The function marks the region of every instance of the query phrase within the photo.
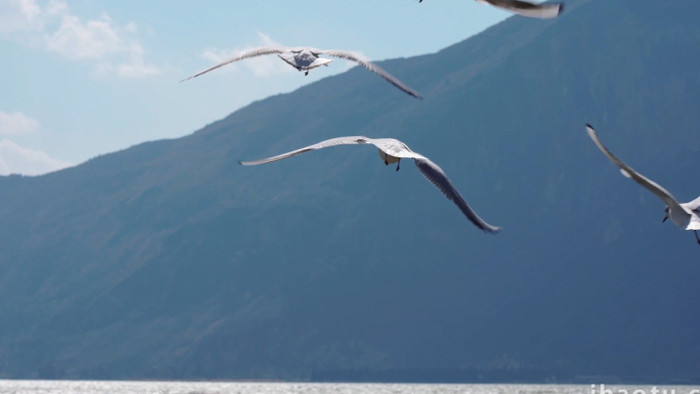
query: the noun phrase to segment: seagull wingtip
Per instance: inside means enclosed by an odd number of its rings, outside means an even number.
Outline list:
[[[499,233],[502,229],[503,228],[499,226],[495,226],[487,223],[473,223],[476,224],[479,229],[486,233],[491,234],[495,234]]]
[[[502,229],[502,227],[491,226],[493,227],[484,229],[485,232],[492,234],[498,234]]]

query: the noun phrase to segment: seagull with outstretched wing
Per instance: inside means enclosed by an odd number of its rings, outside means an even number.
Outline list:
[[[334,60],[320,57],[322,55],[349,60],[354,62],[377,74],[399,89],[413,97],[421,99],[422,98],[420,94],[380,67],[372,62],[361,54],[356,52],[341,50],[325,50],[308,47],[294,47],[273,46],[253,49],[239,53],[235,56],[196,74],[184,79],[180,82],[186,81],[221,67],[237,61],[249,58],[273,54],[277,54],[286,63],[307,75],[310,70],[322,66],[327,66]]]
[[[248,166],[273,162],[314,150],[340,145],[372,144],[378,148],[380,157],[386,165],[397,162],[397,172],[402,158],[412,159],[421,173],[449,199],[454,202],[461,211],[472,223],[485,232],[494,233],[499,232],[500,228],[487,223],[474,212],[456,189],[442,169],[428,158],[413,151],[405,144],[398,140],[390,138],[379,138],[375,139],[362,136],[350,136],[330,139],[292,151],[271,157],[253,161],[241,161],[240,164]]]
[[[596,131],[590,124],[586,124],[586,131],[595,144],[612,163],[619,167],[620,171],[625,177],[630,178],[657,196],[666,204],[664,222],[669,218],[678,226],[686,230],[693,230],[697,241],[700,245],[700,239],[697,232],[700,228],[700,197],[688,203],[680,203],[665,189],[661,186],[637,172],[613,155],[602,143],[599,139]]]

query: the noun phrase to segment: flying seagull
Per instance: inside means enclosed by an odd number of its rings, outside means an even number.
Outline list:
[[[700,197],[688,203],[680,203],[665,189],[653,181],[638,173],[617,158],[602,144],[597,135],[597,133],[591,125],[587,123],[586,127],[587,133],[596,145],[610,161],[620,168],[621,173],[626,177],[630,178],[653,193],[658,197],[666,204],[664,222],[670,218],[678,226],[686,230],[693,230],[697,241],[700,245],[700,239],[697,232],[700,228]]]
[[[334,60],[332,59],[318,57],[321,55],[344,59],[356,62],[372,72],[374,72],[404,92],[416,98],[422,99],[421,95],[381,68],[366,58],[361,54],[355,52],[340,50],[324,50],[308,47],[294,47],[272,46],[270,47],[262,47],[242,52],[235,56],[223,62],[182,80],[181,82],[191,79],[231,63],[248,58],[272,54],[276,54],[283,60],[291,66],[300,71],[304,71],[306,76],[313,69],[322,66],[326,66]]]
[[[310,151],[338,145],[371,144],[377,147],[381,158],[385,164],[397,163],[396,172],[400,167],[400,159],[409,158],[413,159],[420,172],[450,200],[454,202],[462,212],[472,223],[485,232],[494,233],[498,232],[500,228],[489,224],[484,221],[473,211],[462,197],[441,168],[426,157],[414,152],[405,144],[398,140],[390,138],[380,138],[374,139],[363,136],[349,136],[330,139],[299,149],[271,157],[254,161],[240,161],[239,163],[246,166],[263,164],[280,160]]]
[[[539,4],[518,0],[475,0],[484,3],[488,3],[496,7],[502,8],[512,12],[523,16],[544,19],[557,17],[564,9],[564,4],[562,3]],[[423,0],[419,0],[421,3]]]

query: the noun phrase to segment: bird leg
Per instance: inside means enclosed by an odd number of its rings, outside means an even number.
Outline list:
[[[400,168],[400,158],[398,162],[397,161],[397,166],[396,171],[398,172]]]
[[[694,232],[696,239],[698,243],[699,245],[700,243],[700,238],[698,236],[697,230],[694,230]]]
[[[305,76],[308,76],[309,72],[308,70],[306,71],[305,72]]]

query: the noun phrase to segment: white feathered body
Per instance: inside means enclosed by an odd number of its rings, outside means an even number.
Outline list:
[[[278,55],[285,62],[301,71],[307,71],[331,63],[333,59],[320,58],[308,49],[302,49],[304,50],[286,52]]]
[[[405,144],[397,139],[389,138],[379,138],[377,139],[372,139],[373,144],[378,147],[379,157],[387,164],[391,164],[399,162],[401,158],[424,158],[423,156],[414,152]]]
[[[676,209],[670,209],[669,216],[674,223],[685,230],[700,230],[700,210],[697,208],[700,203],[700,197],[695,200],[687,203],[679,204],[683,211]]]

